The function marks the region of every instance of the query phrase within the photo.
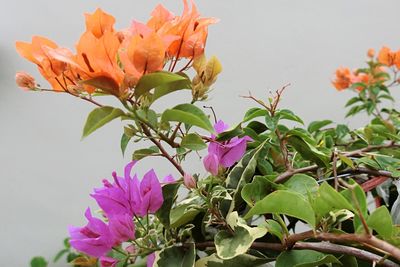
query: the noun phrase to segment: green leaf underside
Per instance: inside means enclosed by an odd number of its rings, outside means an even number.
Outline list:
[[[135,93],[135,97],[137,98],[144,94],[148,92],[152,89],[160,86],[164,86],[170,83],[174,83],[174,82],[186,80],[187,78],[181,75],[169,72],[159,71],[161,72],[156,72],[144,75],[141,78],[136,85],[134,93]],[[163,92],[158,92],[157,94],[160,98],[160,95],[164,93]]]
[[[103,126],[109,122],[125,114],[124,113],[121,109],[120,109],[107,106],[103,107],[100,107],[95,109],[89,114],[84,127],[82,138],[86,137],[92,133],[99,128]]]

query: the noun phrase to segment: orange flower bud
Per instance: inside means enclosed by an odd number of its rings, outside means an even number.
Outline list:
[[[375,50],[373,48],[369,48],[371,49],[368,49],[367,55],[369,58],[373,58],[375,54]]]
[[[34,77],[33,77],[29,74],[25,72],[17,72],[15,76],[16,84],[21,88],[25,90],[32,90],[36,88],[36,83]]]

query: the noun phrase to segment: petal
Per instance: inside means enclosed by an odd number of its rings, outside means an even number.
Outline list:
[[[212,174],[214,175],[218,175],[218,168],[219,162],[217,155],[210,153],[203,159],[203,163],[206,170]]]
[[[221,155],[220,162],[221,165],[227,168],[227,167],[231,167],[233,165],[242,158],[246,150],[246,145],[247,147],[246,140],[241,138],[240,142],[236,143],[235,146],[223,149],[223,155]]]
[[[214,128],[215,130],[218,134],[223,132],[229,128],[229,125],[224,123],[222,120],[219,120],[215,125],[214,123]]]

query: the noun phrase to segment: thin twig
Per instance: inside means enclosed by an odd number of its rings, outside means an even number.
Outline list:
[[[316,165],[312,165],[305,167],[296,169],[288,170],[282,173],[276,178],[274,182],[277,183],[283,183],[295,174],[308,172],[318,170],[319,166],[315,164]],[[342,153],[344,156],[349,157],[353,156],[362,155],[363,153],[384,148],[399,147],[400,145],[398,144],[392,143],[388,143],[390,144],[372,146],[368,146],[364,148],[348,152]],[[367,173],[369,174],[383,176],[391,177],[391,173],[386,171],[378,171],[372,170],[365,168],[355,168],[357,169],[352,169],[347,171]],[[342,173],[344,172],[339,172]]]
[[[141,125],[144,133],[149,139],[150,141],[156,145],[159,149],[162,155],[169,161],[170,161],[173,166],[177,169],[182,176],[184,175],[184,171],[180,165],[174,160],[164,148],[159,141],[154,138],[151,133],[149,129],[146,125],[142,123]]]

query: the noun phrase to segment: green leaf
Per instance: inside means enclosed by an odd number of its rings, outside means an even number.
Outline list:
[[[338,192],[332,187],[328,183],[324,182],[319,188],[317,197],[314,202],[314,208],[315,212],[318,216],[319,219],[324,216],[330,212],[334,210],[338,210],[345,209],[350,211],[355,212],[355,210],[345,197]]]
[[[392,231],[393,227],[392,220],[390,213],[386,207],[387,206],[382,206],[373,211],[373,213],[368,217],[367,221],[367,225],[376,231],[382,238],[386,240],[391,238],[392,236]]]
[[[265,122],[268,129],[272,132],[274,132],[277,126],[279,119],[280,118],[273,116],[275,117],[271,117],[269,113],[268,112],[265,116]]]
[[[266,228],[270,234],[277,236],[282,242],[284,235],[283,237],[283,233],[282,228],[280,224],[274,220],[270,219],[269,219],[262,223],[262,226]]]
[[[197,126],[208,131],[212,133],[215,132],[213,127],[210,122],[208,117],[204,113],[203,111],[194,105],[190,104],[180,104],[171,109],[166,109],[162,115],[162,121],[174,121],[183,123],[191,125]]]
[[[253,207],[255,203],[262,199],[267,195],[274,189],[272,183],[266,178],[262,176],[255,176],[252,182],[245,185],[244,186],[241,192],[241,195],[244,201],[251,207]]]
[[[231,259],[225,260],[220,259],[216,254],[212,254],[212,255],[205,257],[201,258],[195,263],[195,267],[227,267],[225,266],[234,267],[255,267],[260,266],[266,263],[271,261],[271,259],[263,258],[259,258],[255,256],[247,254],[245,254],[239,255]]]
[[[361,214],[365,219],[368,215],[368,208],[366,196],[364,191],[359,184],[357,184],[354,180],[350,179],[349,184],[353,185],[352,189],[349,188],[341,191],[340,194],[342,194],[354,208],[354,210],[358,210],[357,206],[358,207],[359,207]],[[353,221],[354,229],[358,229],[362,224],[361,220],[358,213],[357,213],[353,215],[355,216]]]
[[[48,266],[48,262],[42,257],[35,257],[31,259],[30,266],[33,267],[46,267]]]
[[[169,228],[170,226],[170,216],[171,210],[177,194],[180,184],[178,183],[172,183],[168,184],[165,184],[162,188],[163,198],[164,200],[162,205],[160,209],[155,214],[160,221],[164,226],[165,228]]]
[[[226,180],[226,187],[231,189],[235,189],[233,196],[233,200],[232,200],[230,208],[231,213],[237,205],[243,201],[241,197],[241,191],[244,185],[250,181],[254,174],[257,166],[258,158],[265,144],[265,141],[255,149],[246,153],[240,161],[235,166],[230,172]]]
[[[152,96],[152,102],[153,102],[163,96],[179,90],[186,89],[190,89],[191,87],[191,83],[190,79],[186,74],[182,73],[176,73],[179,75],[185,78],[184,80],[180,80],[161,85],[155,88],[154,92]]]
[[[251,208],[244,218],[247,219],[251,218],[254,215],[274,213],[288,215],[302,220],[308,223],[314,228],[315,226],[315,215],[313,210],[309,202],[305,200],[303,196],[299,194],[290,191],[282,190],[277,190],[256,203],[253,208]]]
[[[158,148],[155,146],[153,146],[148,148],[142,149],[141,149],[134,151],[133,156],[132,154],[132,159],[135,160],[139,160],[148,156],[155,155],[153,154],[158,154],[159,152]]]
[[[251,108],[246,112],[244,117],[243,122],[246,122],[251,120],[257,117],[262,117],[268,114],[268,111],[264,109],[258,108]]]
[[[195,245],[191,244],[188,248],[180,247],[176,246],[168,247],[162,250],[161,251],[158,256],[158,260],[154,263],[154,267],[190,267],[194,266],[195,262],[196,255],[195,250]]]
[[[221,133],[217,135],[216,141],[220,142],[232,139],[232,138],[240,135],[243,134],[243,131],[241,127],[241,124],[238,124],[237,126],[232,129],[230,129]]]
[[[121,137],[120,145],[123,157],[125,152],[127,145],[128,145],[131,138],[132,137],[127,136],[124,132]]]
[[[102,126],[111,121],[125,114],[124,113],[121,109],[106,106],[102,107],[96,108],[89,114],[84,127],[82,138],[86,137]]]
[[[298,153],[306,160],[309,160],[316,163],[319,166],[326,167],[330,159],[329,156],[326,155],[320,151],[315,147],[312,145],[308,143],[298,136],[289,136],[287,139],[288,143],[295,148]]]
[[[60,251],[56,254],[56,255],[53,260],[53,262],[56,262],[63,256],[70,251],[68,250],[70,249],[64,249]]]
[[[309,194],[313,194],[313,195],[317,193],[319,187],[317,182],[313,177],[303,174],[294,174],[289,180],[284,183],[284,187],[285,185],[288,191],[289,190],[300,194],[307,198]]]
[[[357,102],[361,102],[363,100],[359,97],[354,97],[352,98],[348,101],[347,102],[345,105],[345,107],[347,107]]]
[[[353,161],[349,158],[344,155],[340,154],[338,154],[339,159],[348,166],[352,168],[353,170],[355,167]]]
[[[342,266],[341,262],[337,258],[332,255],[319,252],[311,250],[293,250],[289,251],[285,251],[280,254],[277,259],[275,267],[313,267],[322,266],[326,264],[328,265],[334,263]]]
[[[275,114],[281,118],[279,119],[284,119],[293,121],[297,122],[301,124],[304,124],[303,120],[298,116],[294,114],[291,110],[285,109],[281,109],[283,110],[277,110],[279,111]]]
[[[135,93],[135,97],[138,98],[142,95],[148,92],[152,89],[157,87],[164,86],[170,83],[186,80],[187,78],[181,75],[169,72],[159,71],[161,72],[155,72],[148,74],[145,75],[141,77],[136,86],[134,92]]]
[[[308,131],[311,133],[318,131],[322,128],[332,123],[332,121],[330,120],[322,120],[320,121],[314,121],[310,123],[308,127]]]
[[[171,210],[170,215],[170,223],[172,228],[176,228],[188,223],[192,221],[202,210],[201,208],[193,204],[184,204],[176,207]]]
[[[199,135],[194,133],[191,133],[184,136],[181,142],[181,147],[186,148],[192,150],[201,150],[207,148],[207,146],[200,136]]]
[[[245,254],[255,240],[264,236],[267,232],[266,228],[258,227],[251,227],[247,226],[245,222],[241,222],[242,219],[238,217],[237,212],[233,212],[227,216],[227,220],[234,232],[233,234],[226,230],[219,231],[215,236],[214,240],[217,253],[218,257],[222,259],[231,259],[241,254]]]
[[[348,127],[346,125],[342,124],[338,124],[336,128],[336,134],[339,139],[341,139],[345,137],[350,131]]]
[[[260,122],[256,121],[252,121],[245,127],[248,129],[249,129],[253,130],[256,134],[260,134],[266,131],[269,128],[266,125]],[[254,139],[258,139],[258,137]]]

